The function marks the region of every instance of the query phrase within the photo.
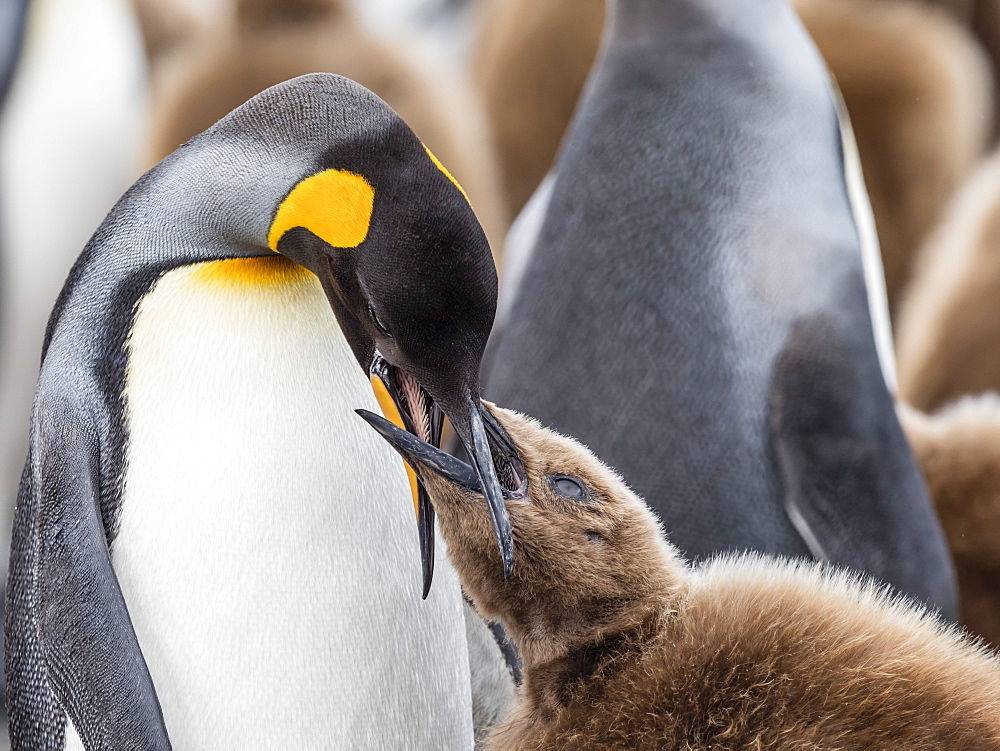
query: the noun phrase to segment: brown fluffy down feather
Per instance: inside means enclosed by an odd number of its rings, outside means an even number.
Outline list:
[[[445,70],[431,70],[374,37],[342,0],[238,0],[184,45],[184,54],[154,59],[150,134],[147,146],[147,164],[153,164],[237,106],[269,86],[300,75],[315,72],[333,72],[352,79],[373,91],[392,106],[465,188],[497,256],[508,224],[487,122],[480,103],[471,88]]]
[[[987,62],[970,34],[944,12],[912,0],[798,0],[794,4],[838,82],[851,117],[882,248],[890,308],[895,314],[900,294],[909,279],[912,255],[941,212],[942,206],[985,149],[992,118],[991,79]],[[475,77],[493,124],[494,136],[502,162],[509,210],[517,212],[549,170],[597,50],[604,14],[604,0],[491,0],[482,18]]]
[[[474,77],[493,127],[494,139],[500,159],[507,207],[512,217],[519,212],[552,166],[558,146],[570,120],[596,54],[604,22],[604,0],[491,0],[483,4],[474,56]]]
[[[143,40],[148,61],[151,67],[156,67],[168,56],[176,52],[198,34],[199,20],[177,0],[132,0],[132,4]]]
[[[922,250],[914,280],[907,294],[898,320],[896,346],[900,397],[921,410],[931,412],[960,397],[1000,390],[1000,219],[1000,151],[981,165],[956,196],[945,217]]]
[[[942,412],[928,416],[902,404],[898,410],[903,427],[912,445],[933,498],[954,559],[959,582],[964,625],[971,631],[1000,647],[1000,395],[990,394],[981,397],[964,399]]]
[[[1000,0],[924,0],[929,3],[946,9],[974,33],[989,56],[995,84],[1000,84]],[[1000,101],[995,101],[995,105],[1000,105]]]
[[[489,736],[489,749],[693,748],[1000,748],[1000,662],[991,652],[913,605],[892,599],[876,586],[812,564],[781,562],[756,556],[723,557],[694,568],[685,564],[664,538],[655,517],[622,481],[581,445],[513,412],[492,408],[522,453],[531,497],[507,501],[515,542],[514,576],[506,581],[483,500],[420,468],[436,509],[449,555],[481,614],[501,620],[522,654],[526,678],[512,716]],[[552,474],[573,478],[585,489],[583,499],[558,494]]]

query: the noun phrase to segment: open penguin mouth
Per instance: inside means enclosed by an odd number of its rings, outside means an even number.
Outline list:
[[[404,371],[392,365],[376,351],[371,364],[370,374],[380,407],[387,418],[398,424],[397,416],[402,423],[402,427],[426,442],[439,448],[444,419],[444,414],[427,391],[423,388],[417,380]],[[387,396],[391,403],[386,403]]]
[[[389,420],[435,448],[440,448],[446,414],[416,378],[390,363],[376,350],[370,368],[370,379],[383,415]],[[470,409],[474,410],[469,423],[479,424],[483,447],[487,449],[491,466],[488,472],[483,472],[483,450],[476,452],[464,435],[460,437],[470,456],[479,455],[479,461],[474,463],[479,471],[481,491],[488,496],[488,488],[481,486],[484,479],[490,484],[487,474],[495,474],[497,488],[504,498],[522,498],[527,490],[527,478],[524,466],[512,441],[490,412],[477,399]],[[409,465],[407,471],[413,493],[418,526],[423,573],[423,597],[427,598],[432,580],[434,563],[434,510],[427,493]],[[505,508],[499,510],[496,502],[490,504],[490,512],[505,561],[505,576],[510,573],[512,544]]]
[[[385,416],[422,440],[437,448],[441,448],[445,415],[433,398],[414,377],[388,362],[377,350],[373,356],[370,373],[380,406]],[[527,482],[525,469],[512,442],[487,408],[480,407],[490,451],[497,477],[506,498],[521,498],[526,491]],[[385,390],[380,389],[377,380]],[[386,403],[386,396],[392,404]]]
[[[481,410],[483,416],[491,455],[496,473],[505,498],[512,499],[520,499],[526,497],[527,491],[527,472],[515,446],[489,410],[484,407]]]

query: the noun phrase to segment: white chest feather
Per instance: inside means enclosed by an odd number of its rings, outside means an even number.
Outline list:
[[[429,600],[421,602],[419,554],[412,503],[402,462],[352,410],[378,407],[314,276],[298,271],[264,283],[207,274],[205,264],[169,272],[141,302],[131,335],[126,390],[129,448],[119,533],[112,550],[113,561],[175,748],[462,748],[471,746],[472,722],[468,659],[459,585],[439,543],[435,580]]]

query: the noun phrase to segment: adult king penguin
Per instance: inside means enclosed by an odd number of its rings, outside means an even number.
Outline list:
[[[784,0],[611,0],[602,52],[561,151],[544,220],[527,259],[507,258],[524,269],[504,276],[514,283],[508,314],[502,299],[496,341],[487,357],[486,394],[499,404],[524,412],[581,441],[620,471],[663,519],[674,541],[690,558],[736,549],[819,558],[868,572],[955,617],[954,570],[882,374],[869,310],[859,221],[869,210],[853,188],[835,98],[819,55]]]
[[[442,565],[431,598],[421,603],[412,521],[395,509],[412,490],[418,507],[426,584],[433,561],[433,521],[425,494],[352,413],[357,404],[375,404],[368,375],[386,415],[435,442],[447,414],[494,494],[498,538],[509,566],[510,534],[493,461],[512,445],[478,401],[478,366],[496,308],[496,275],[485,238],[458,184],[386,104],[355,83],[332,75],[310,75],[275,86],[243,105],[145,174],[114,207],[75,265],[49,322],[15,521],[6,630],[11,730],[15,748],[211,748],[455,748],[472,746],[472,701],[461,592],[452,569]]]

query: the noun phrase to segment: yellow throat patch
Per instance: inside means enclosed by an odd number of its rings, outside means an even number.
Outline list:
[[[191,277],[191,281],[203,285],[234,288],[241,287],[257,288],[261,287],[295,283],[311,275],[312,273],[285,257],[264,257],[242,258],[205,262],[196,265]]]

